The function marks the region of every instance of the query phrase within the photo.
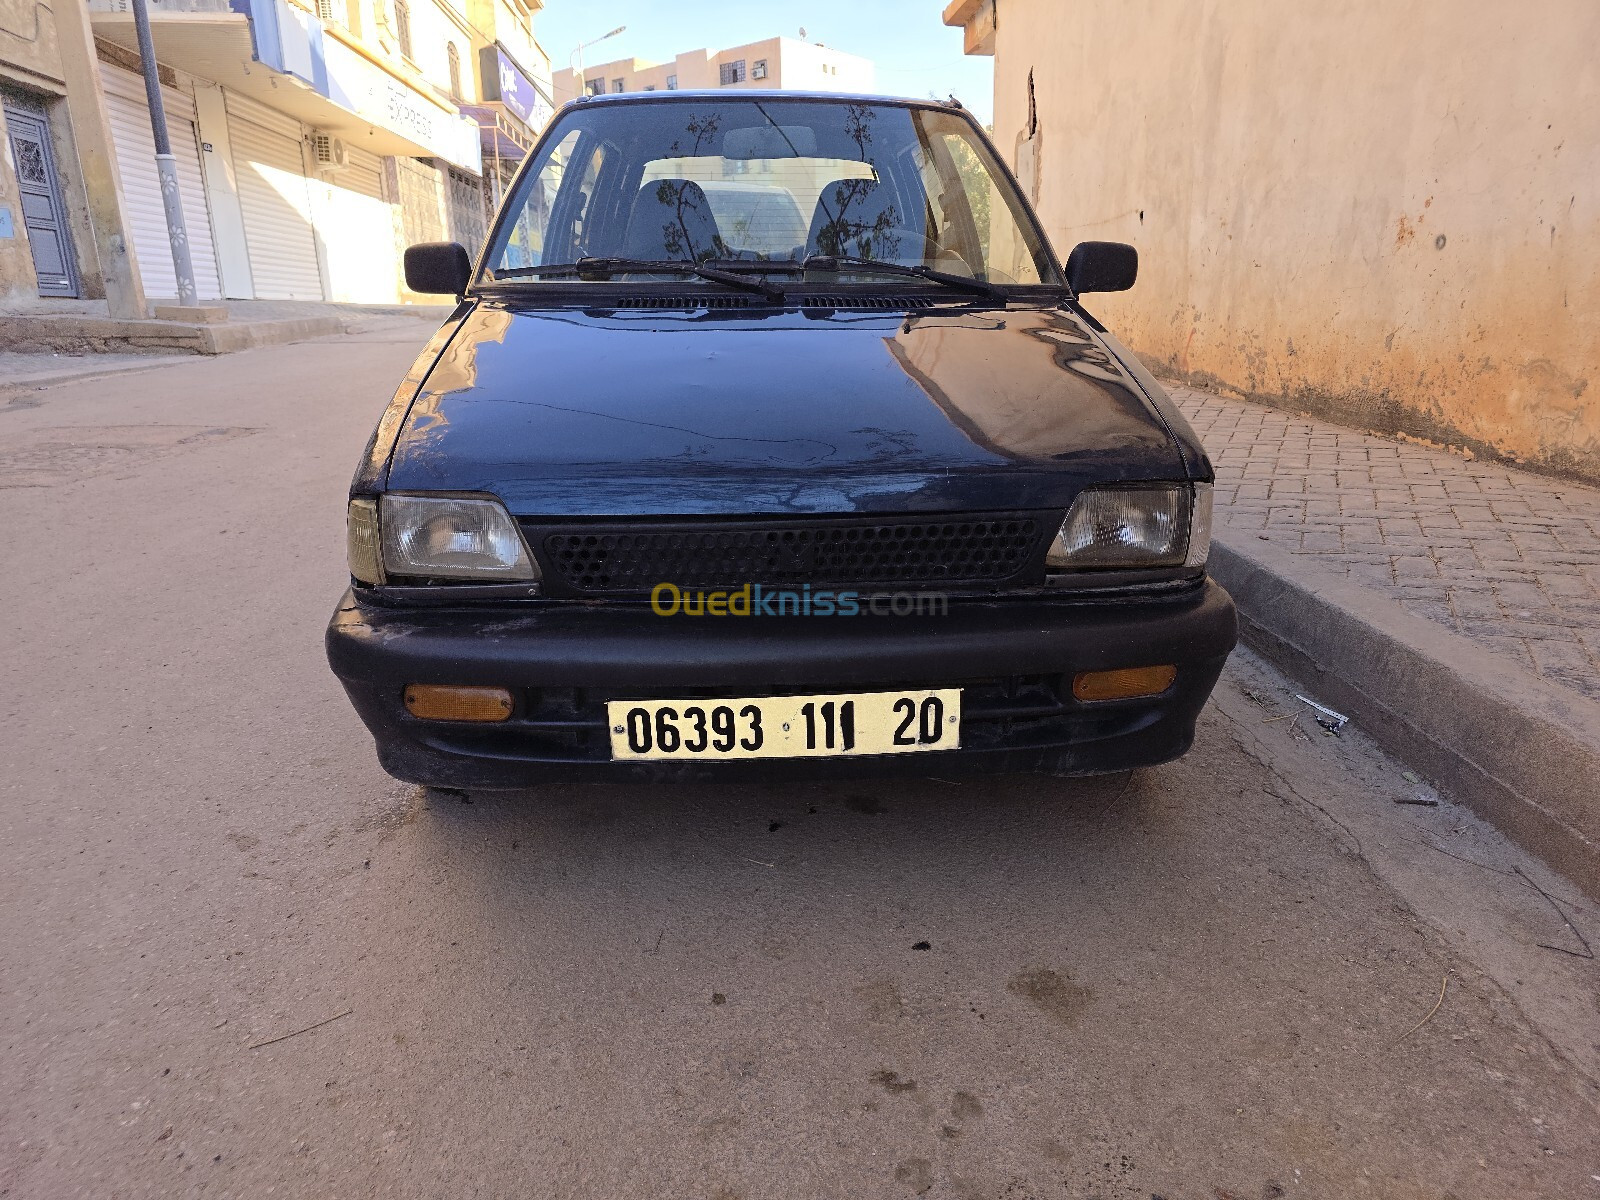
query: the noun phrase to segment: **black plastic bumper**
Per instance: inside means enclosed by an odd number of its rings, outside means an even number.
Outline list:
[[[364,604],[347,591],[326,631],[328,660],[375,739],[384,769],[403,780],[436,786],[487,789],[516,788],[554,779],[743,779],[1034,771],[1084,775],[1146,766],[1176,758],[1190,748],[1196,719],[1236,641],[1236,611],[1226,591],[1209,581],[1178,595],[1088,601],[1048,597],[952,604],[947,615],[920,617],[659,617],[641,606],[505,608],[395,609]],[[934,687],[963,688],[962,746],[959,750],[841,759],[784,759],[650,764],[611,762],[604,704],[609,700],[770,696],[787,693],[858,692]],[[404,709],[403,688],[410,683],[493,685],[512,689],[517,709],[505,724],[483,725],[418,720]],[[1175,685],[1157,698],[1082,704],[1070,692],[1076,672],[1169,663],[1179,667]]]

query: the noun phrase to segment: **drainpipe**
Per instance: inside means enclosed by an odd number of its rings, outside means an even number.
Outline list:
[[[182,210],[175,156],[171,151],[146,0],[131,0],[155,147],[155,157],[167,223],[180,307],[194,307],[198,303],[184,214]]]

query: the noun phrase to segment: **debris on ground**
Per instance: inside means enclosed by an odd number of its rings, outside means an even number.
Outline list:
[[[247,1048],[253,1050],[278,1043],[325,1026],[352,1014],[353,1010],[347,1009],[335,1015],[287,1034],[257,1042]]]
[[[1338,734],[1349,721],[1349,717],[1304,696],[1296,693],[1294,698],[1307,705],[1315,711],[1317,723],[1330,733]]]
[[[1425,1017],[1395,1041],[1397,1045],[1429,1022],[1442,1005],[1445,997],[1448,980],[1448,974],[1444,974],[1441,980],[1441,986],[1438,998]]]
[[[1593,960],[1596,956],[1588,940],[1568,916],[1566,912],[1549,893],[1524,872],[1520,866],[1513,866],[1513,870],[1530,887],[1539,893],[1556,912],[1566,927],[1583,947],[1581,951],[1545,943],[1536,943],[1537,947],[1554,951],[1574,957]]]

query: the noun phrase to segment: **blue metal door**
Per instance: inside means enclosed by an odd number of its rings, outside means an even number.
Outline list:
[[[4,116],[19,184],[22,218],[29,240],[40,296],[77,297],[78,288],[65,208],[44,117],[7,107]]]

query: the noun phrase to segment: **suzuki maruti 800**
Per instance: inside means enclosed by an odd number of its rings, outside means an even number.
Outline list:
[[[761,775],[1125,770],[1181,756],[1237,634],[1232,601],[1207,575],[1213,467],[1157,381],[1081,304],[1083,294],[1131,287],[1138,256],[1125,244],[1083,242],[1061,267],[1029,207],[974,120],[956,103],[743,91],[620,95],[579,100],[560,110],[521,171],[475,264],[458,244],[416,245],[405,256],[409,287],[459,301],[384,411],[352,483],[347,517],[350,583],[326,633],[328,655],[391,774],[416,783],[467,789],[513,788],[556,778],[735,778]]]

